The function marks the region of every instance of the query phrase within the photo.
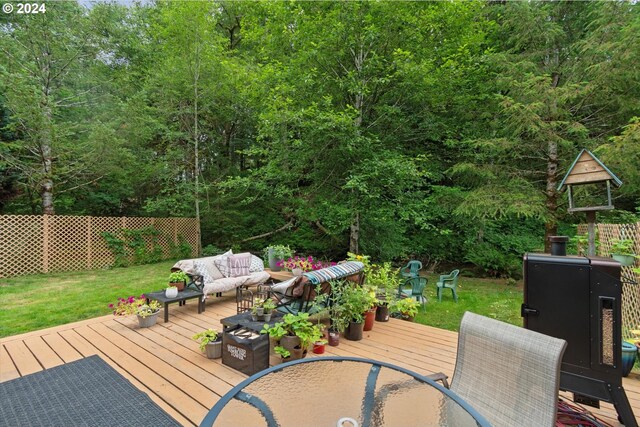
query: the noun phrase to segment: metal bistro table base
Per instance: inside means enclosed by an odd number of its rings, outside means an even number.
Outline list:
[[[309,425],[328,426],[419,426],[480,427],[491,426],[487,420],[456,394],[425,377],[400,367],[375,360],[347,357],[315,357],[281,364],[256,373],[232,389],[219,400],[200,423],[200,427],[244,425],[274,427]]]
[[[185,289],[185,290],[178,292],[178,296],[174,298],[167,298],[164,291],[158,291],[145,294],[147,303],[152,299],[164,304],[164,323],[168,322],[169,314],[168,305],[172,303],[178,302],[180,306],[185,305],[187,300],[197,298],[198,300],[198,314],[202,313],[205,309],[204,301],[202,300],[203,292],[191,289]]]

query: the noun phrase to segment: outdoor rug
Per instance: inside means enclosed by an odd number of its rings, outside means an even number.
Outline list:
[[[148,396],[136,388],[125,378],[111,367],[98,356],[92,356],[9,381],[0,383],[0,426],[57,426],[64,427],[71,426],[102,427],[181,426],[177,422],[152,401]]]

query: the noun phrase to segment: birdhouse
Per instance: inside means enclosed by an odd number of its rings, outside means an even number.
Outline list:
[[[581,211],[590,212],[601,210],[609,210],[614,208],[611,195],[611,184],[620,187],[623,182],[615,176],[594,154],[584,148],[577,157],[558,187],[558,191],[562,191],[566,187],[568,192],[569,212],[579,212]],[[586,184],[602,184],[606,185],[606,194],[607,204],[598,206],[589,206],[579,207],[575,205],[573,196],[572,187]]]

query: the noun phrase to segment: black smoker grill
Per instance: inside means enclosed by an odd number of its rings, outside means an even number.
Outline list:
[[[524,254],[524,303],[521,310],[525,328],[566,340],[568,345],[563,358],[561,369],[560,389],[574,393],[577,402],[599,407],[600,400],[613,403],[618,413],[619,420],[629,427],[638,427],[637,423],[622,385],[621,348],[621,297],[620,264],[611,258],[593,257],[563,256],[566,250],[561,245],[551,249],[557,255],[539,254]]]

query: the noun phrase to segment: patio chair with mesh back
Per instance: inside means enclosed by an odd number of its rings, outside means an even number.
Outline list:
[[[529,426],[534,427],[552,427],[556,425],[556,420],[561,361],[566,347],[566,341],[545,335],[466,311],[462,320],[458,340],[457,359],[450,389],[466,401],[481,414],[495,427]]]

